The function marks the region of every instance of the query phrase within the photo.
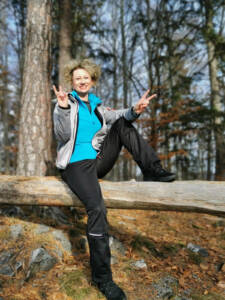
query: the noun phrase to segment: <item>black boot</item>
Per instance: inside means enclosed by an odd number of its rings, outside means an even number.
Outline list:
[[[171,182],[175,180],[176,176],[175,174],[165,170],[166,169],[163,169],[160,163],[161,162],[156,162],[153,167],[150,171],[143,173],[143,180],[146,181],[152,181],[167,182]]]
[[[109,245],[109,239],[108,234],[103,234],[100,236],[96,236],[88,234],[87,235],[90,252],[90,262],[92,273],[92,278],[93,282],[97,284],[102,282],[106,282],[112,280],[112,274],[110,264],[111,255]]]
[[[127,299],[125,294],[121,288],[112,281],[107,281],[109,282],[101,283],[100,283],[97,285],[99,289],[105,296],[107,300],[125,300]]]
[[[101,236],[96,236],[87,234],[89,244],[90,252],[90,261],[92,272],[92,278],[93,282],[105,296],[109,300],[126,300],[126,297],[124,293],[121,288],[120,288],[113,282],[112,278],[112,274],[110,264],[111,255],[110,251],[109,242],[109,238],[108,234],[104,234]]]

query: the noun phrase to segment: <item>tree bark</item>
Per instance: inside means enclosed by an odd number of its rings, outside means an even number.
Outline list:
[[[7,30],[7,24],[6,22],[8,13],[6,7],[6,3],[4,0],[0,5],[0,18],[1,22],[0,39],[0,67],[1,71],[0,94],[0,108],[1,114],[0,121],[2,121],[3,133],[2,149],[3,155],[0,153],[1,156],[3,156],[3,160],[4,162],[2,169],[0,164],[0,170],[6,174],[10,174],[10,165],[9,132],[9,88],[8,90],[9,85],[8,58],[8,43],[5,34]]]
[[[124,14],[124,0],[120,0],[120,28],[121,32],[122,50],[122,65],[123,85],[123,105],[126,109],[128,105],[128,88],[127,65],[127,53],[126,38],[125,33]],[[125,156],[123,156],[123,179],[126,180],[128,179],[128,162]]]
[[[62,1],[59,1],[60,15],[60,24],[59,45],[59,83],[64,89],[68,91],[71,87],[64,79],[64,68],[67,63],[71,60],[72,56],[71,57],[72,39],[72,17],[71,10],[72,12],[71,0],[66,0]]]
[[[53,165],[51,149],[52,137],[51,107],[50,86],[50,56],[51,34],[51,18],[50,14],[51,10],[50,0],[28,0],[28,6],[26,36],[26,42],[24,68],[21,102],[20,122],[19,143],[19,149],[17,167],[17,174],[30,176],[35,175],[42,176],[50,173]]]
[[[212,32],[214,32],[213,17],[213,3],[209,0],[204,1],[205,10],[206,28],[206,32],[205,37],[207,46],[208,56],[209,75],[211,90],[211,106],[212,112],[219,113],[223,111],[222,106],[221,99],[219,93],[219,82],[217,77],[218,69],[218,64],[217,59],[215,53],[215,42],[212,36]],[[214,120],[214,131],[216,147],[216,163],[215,178],[218,180],[225,180],[225,167],[224,169],[225,161],[225,142],[224,135],[222,129],[222,118],[215,115]]]
[[[225,182],[199,181],[178,181],[171,183],[149,182],[138,182],[134,181],[120,182],[100,181],[103,197],[108,208],[125,209],[163,210],[170,211],[197,212],[225,216]],[[67,185],[58,178],[54,177],[34,177],[14,176],[0,175],[0,203],[22,205],[36,205],[59,206],[69,206],[84,207],[78,199],[69,189]]]

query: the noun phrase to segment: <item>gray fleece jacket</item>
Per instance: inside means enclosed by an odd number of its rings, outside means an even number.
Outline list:
[[[53,115],[54,131],[57,141],[57,153],[56,164],[57,168],[61,169],[65,169],[69,163],[73,150],[75,142],[78,123],[78,112],[79,106],[78,101],[73,95],[69,93],[69,108],[67,109],[62,108],[56,103]],[[116,110],[111,110],[103,106],[101,100],[92,94],[96,99],[97,104],[96,111],[95,111],[100,120],[102,124],[101,128],[94,136],[92,140],[92,145],[94,149],[98,152],[100,151],[100,148],[109,129],[108,125],[113,124],[118,118],[123,117],[130,121],[134,121],[138,116],[131,108]]]

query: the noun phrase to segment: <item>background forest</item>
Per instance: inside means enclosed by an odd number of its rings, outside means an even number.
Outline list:
[[[52,84],[59,84],[68,89],[63,80],[63,66],[72,58],[83,56],[91,57],[102,66],[102,76],[95,92],[103,100],[105,105],[115,108],[128,107],[135,103],[148,87],[159,96],[151,102],[148,109],[135,124],[143,135],[156,150],[163,162],[164,167],[176,172],[178,179],[186,180],[191,179],[225,180],[225,25],[225,0],[63,0],[1,0],[0,5],[0,173],[5,174],[32,175],[46,175],[57,174],[54,165],[56,147],[52,131],[52,110],[55,104],[53,92],[51,88]],[[124,150],[117,164],[107,178],[114,180],[124,180],[132,178],[139,178],[140,173],[138,167],[132,161],[128,153]]]

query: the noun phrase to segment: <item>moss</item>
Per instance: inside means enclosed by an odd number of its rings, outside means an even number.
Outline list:
[[[216,222],[211,225],[215,228],[220,227],[225,227],[225,221],[224,220],[220,220]]]
[[[193,251],[188,250],[188,255],[190,259],[194,264],[199,265],[204,261],[203,257],[197,253],[191,252]]]
[[[157,250],[154,243],[149,240],[148,238],[137,235],[131,243],[131,247],[135,250],[142,252],[143,252],[143,247],[147,248],[152,254],[153,256],[157,257],[161,256],[159,252]]]
[[[90,299],[93,292],[95,292],[88,284],[82,271],[78,270],[76,270],[66,274],[60,279],[60,284],[61,288],[66,294],[66,295],[71,297],[72,299],[77,300]]]
[[[182,249],[182,246],[173,244],[166,244],[168,245],[164,245],[163,249],[163,253],[164,251],[168,254],[171,255],[175,255],[180,249],[181,247]]]
[[[123,267],[122,271],[123,269],[123,273],[124,271],[128,276],[132,271],[133,273],[134,269],[131,265],[131,262],[132,264],[133,260],[128,260]]]
[[[195,229],[203,229],[197,225],[193,223],[192,222],[192,227]]]

